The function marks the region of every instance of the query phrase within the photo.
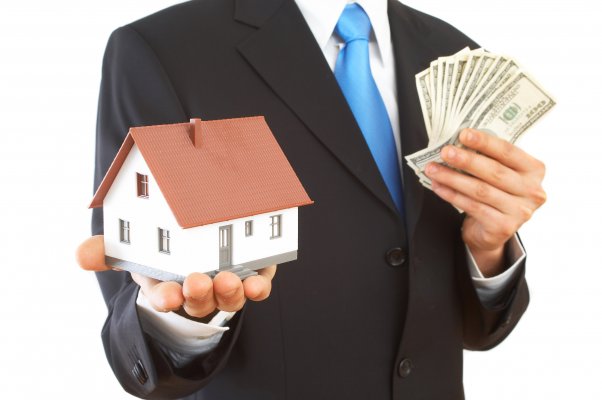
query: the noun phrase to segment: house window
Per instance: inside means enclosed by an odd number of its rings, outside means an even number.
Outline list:
[[[247,236],[248,237],[253,235],[253,221],[251,220],[245,222],[245,236]]]
[[[269,238],[273,239],[281,237],[281,223],[282,215],[277,215],[275,216],[271,216],[271,225],[270,223],[271,229],[271,237]]]
[[[137,173],[137,196],[141,198],[147,198],[149,197],[148,184],[148,175]]]
[[[119,219],[120,233],[120,241],[121,243],[130,244],[130,226],[129,221],[124,221],[126,220]]]
[[[158,228],[159,250],[159,252],[170,254],[170,235],[169,230],[160,228]]]

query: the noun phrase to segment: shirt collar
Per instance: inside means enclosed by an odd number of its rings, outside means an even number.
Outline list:
[[[382,58],[382,62],[386,65],[392,60],[388,59],[391,53],[391,39],[387,8],[388,4],[387,0],[357,0],[353,1],[345,0],[295,0],[318,44],[323,52],[334,31],[337,22],[345,6],[349,3],[358,3],[366,12],[370,19],[375,36],[378,49]]]

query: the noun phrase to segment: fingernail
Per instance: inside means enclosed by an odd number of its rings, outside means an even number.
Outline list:
[[[433,190],[435,190],[439,189],[440,185],[435,181],[431,181],[431,186]]]
[[[472,131],[467,129],[466,131],[465,129],[464,137],[465,141],[469,142],[473,142],[474,141],[476,136],[474,134]]]
[[[456,155],[457,153],[453,146],[449,147],[448,147],[445,149],[447,158],[453,159]]]
[[[427,166],[427,170],[426,171],[428,175],[431,175],[437,173],[439,168],[438,167],[435,163],[432,163]]]

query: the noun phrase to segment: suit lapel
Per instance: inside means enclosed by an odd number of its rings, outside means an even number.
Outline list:
[[[427,32],[421,32],[420,27],[415,26],[415,22],[409,18],[407,8],[396,0],[390,0],[388,12],[396,66],[397,94],[399,113],[401,138],[405,209],[408,238],[412,237],[422,209],[424,193],[424,189],[412,169],[408,167],[404,157],[417,151],[427,146],[428,139],[422,116],[415,81],[415,74],[428,66],[430,61],[421,47]]]
[[[267,7],[258,5],[251,7],[257,0],[237,0],[235,18],[239,21],[259,28],[238,47],[239,52],[274,91],[304,123],[308,128],[361,183],[392,211],[398,215],[394,204],[368,148],[363,136],[321,51],[296,4],[291,0],[282,0],[279,6],[276,0],[270,0]]]

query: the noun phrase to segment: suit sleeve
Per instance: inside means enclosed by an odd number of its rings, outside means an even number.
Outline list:
[[[511,280],[506,284],[506,292],[501,295],[498,303],[492,304],[482,301],[479,297],[469,271],[466,248],[459,234],[457,235],[456,254],[457,276],[462,304],[463,318],[463,330],[464,348],[472,350],[487,350],[494,347],[505,339],[515,327],[528,306],[529,300],[529,293],[525,277],[525,269],[526,257],[519,262]],[[452,26],[436,18],[417,13],[423,17],[432,32],[429,42],[437,55],[452,54],[466,46],[475,49],[480,47],[477,43]]]
[[[117,378],[126,391],[141,398],[162,399],[183,397],[203,387],[225,364],[240,330],[240,320],[245,312],[239,312],[230,322],[230,330],[226,332],[216,349],[194,360],[183,368],[176,368],[160,349],[157,343],[143,331],[137,314],[136,301],[139,288],[128,273],[109,271],[96,274],[108,309],[108,316],[102,331],[102,338],[107,358]],[[189,117],[181,104],[169,79],[152,49],[134,29],[126,26],[118,29],[110,37],[104,57],[98,111],[94,187],[98,187],[131,126],[173,123],[187,121]],[[103,234],[102,209],[94,209],[92,221],[92,234]]]
[[[458,247],[458,264],[462,266],[459,270],[459,279],[460,291],[462,298],[463,310],[464,348],[471,350],[487,350],[494,347],[505,339],[515,327],[528,306],[529,300],[529,293],[525,277],[526,256],[522,258],[518,263],[511,279],[506,285],[506,291],[497,303],[491,304],[480,299],[469,273],[469,268],[465,267],[467,254],[466,247],[462,242]]]

